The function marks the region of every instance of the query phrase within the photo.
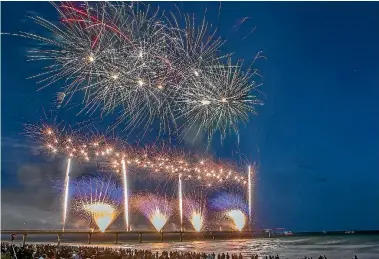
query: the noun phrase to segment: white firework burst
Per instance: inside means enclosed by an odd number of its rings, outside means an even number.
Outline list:
[[[257,72],[249,69],[247,73],[242,73],[242,60],[236,64],[232,64],[231,58],[228,58],[227,64],[220,64],[216,66],[204,68],[201,72],[192,76],[193,80],[188,80],[181,90],[178,96],[181,111],[181,115],[185,122],[182,127],[182,135],[191,130],[195,129],[198,135],[202,131],[206,131],[208,138],[212,138],[215,132],[219,131],[221,135],[221,139],[225,139],[226,135],[232,132],[238,134],[238,124],[248,121],[250,113],[256,114],[256,106],[263,104],[256,96],[250,94],[258,85],[253,79]]]
[[[206,16],[198,26],[195,17],[186,14],[175,16],[171,11],[168,16],[163,12],[141,3],[130,5],[123,3],[110,3],[106,2],[77,4],[66,3],[51,3],[59,13],[60,23],[56,24],[40,17],[30,17],[35,22],[52,33],[49,37],[23,32],[14,35],[36,40],[43,43],[41,47],[31,50],[28,57],[29,61],[46,61],[50,62],[42,72],[30,78],[37,78],[42,88],[64,82],[63,89],[59,89],[60,95],[64,96],[65,104],[69,103],[74,95],[82,94],[83,104],[81,111],[90,114],[99,112],[104,115],[117,113],[118,117],[109,128],[113,129],[123,124],[125,130],[132,132],[137,129],[143,128],[144,133],[159,123],[159,133],[165,131],[183,136],[193,127],[207,132],[210,140],[215,132],[220,131],[223,139],[230,131],[238,132],[238,121],[247,121],[250,114],[255,114],[255,105],[260,104],[256,96],[250,95],[257,85],[253,78],[256,74],[254,69],[241,75],[242,63],[232,64],[230,54],[221,55],[220,49],[225,41],[216,35],[216,31],[206,22]],[[182,19],[185,25],[181,27]]]

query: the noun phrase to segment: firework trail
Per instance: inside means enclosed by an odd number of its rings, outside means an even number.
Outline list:
[[[65,180],[64,200],[63,203],[63,232],[65,227],[65,226],[67,218],[68,205],[69,193],[69,183],[70,175],[69,177],[71,162],[71,158],[70,156],[67,160],[67,164]]]
[[[122,174],[123,180],[124,204],[124,213],[126,228],[128,232],[129,230],[129,201],[128,194],[129,190],[128,189],[127,174],[127,170],[124,158],[121,163],[122,163]]]
[[[254,166],[252,169],[250,165],[248,168],[248,206],[249,224],[249,230],[251,230],[252,222],[252,198],[253,200],[252,194],[253,190],[252,181],[253,176],[254,178],[253,172],[254,174]]]
[[[162,230],[162,229],[169,219],[172,214],[171,202],[165,198],[158,196],[150,194],[142,195],[133,196],[133,203],[141,212],[151,223],[158,232]]]
[[[183,231],[183,197],[182,182],[182,178],[181,180],[182,174],[179,174],[178,185],[178,199],[179,205],[180,223],[180,231]]]
[[[32,76],[42,88],[64,82],[63,91],[59,90],[56,100],[59,107],[72,101],[74,95],[80,94],[84,97],[81,112],[91,115],[98,111],[101,115],[118,114],[118,117],[110,127],[111,131],[122,124],[125,131],[131,132],[141,129],[145,133],[158,123],[159,133],[164,132],[184,138],[190,129],[206,132],[210,141],[216,132],[221,132],[221,139],[232,133],[238,134],[238,122],[248,122],[249,114],[257,114],[256,106],[262,104],[257,95],[251,94],[259,87],[254,78],[259,75],[256,69],[249,68],[242,74],[242,62],[232,63],[230,54],[220,55],[225,40],[221,39],[206,21],[206,16],[197,26],[196,17],[181,13],[177,17],[171,12],[165,12],[140,3],[131,6],[124,3],[108,3],[110,2],[76,4],[65,2],[52,4],[59,14],[60,21],[58,25],[41,17],[29,17],[32,21],[50,31],[52,36],[46,37],[26,32],[22,32],[11,34],[44,43],[42,47],[30,50],[27,61],[46,61],[50,62],[39,74]],[[183,19],[185,25],[180,27]]]

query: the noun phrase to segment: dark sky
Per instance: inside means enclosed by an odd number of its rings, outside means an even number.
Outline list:
[[[211,150],[216,156],[231,159],[240,159],[237,151],[260,163],[256,184],[254,209],[257,227],[283,227],[297,231],[353,229],[379,229],[379,54],[379,3],[357,2],[341,3],[313,2],[303,3],[295,2],[287,3],[269,2],[223,3],[218,19],[219,3],[208,3],[208,17],[210,22],[218,26],[220,35],[229,39],[223,50],[250,61],[258,50],[263,50],[267,60],[261,60],[256,64],[264,76],[264,106],[259,108],[259,116],[252,117],[248,125],[240,129],[240,143],[237,148],[235,138],[229,139],[221,146],[216,139]],[[15,37],[1,36],[2,131],[1,136],[2,228],[56,228],[59,224],[59,196],[51,194],[50,179],[63,175],[64,161],[37,156],[31,150],[29,142],[23,135],[23,123],[39,120],[41,107],[46,107],[53,99],[53,94],[59,88],[53,86],[38,93],[35,81],[25,79],[39,71],[39,64],[25,61],[26,52],[35,42]],[[49,3],[37,2],[4,2],[1,6],[2,32],[12,32],[23,31],[45,33],[42,28],[33,24],[25,18],[26,14],[37,14],[52,20],[58,19],[55,11]],[[202,15],[206,7],[205,3],[182,3],[182,11]],[[258,28],[247,39],[243,39],[254,25]],[[165,3],[163,8],[172,8],[172,4]],[[240,25],[240,22],[245,17],[251,18]]]

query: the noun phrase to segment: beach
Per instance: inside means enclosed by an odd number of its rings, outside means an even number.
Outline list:
[[[116,248],[119,247],[134,249],[151,250],[154,252],[171,251],[186,251],[210,253],[240,253],[245,257],[255,254],[262,256],[278,254],[282,258],[303,258],[305,256],[317,258],[321,255],[325,255],[329,258],[336,259],[351,259],[356,255],[361,259],[372,259],[379,258],[379,235],[360,235],[348,236],[321,237],[292,237],[270,238],[245,239],[205,241],[179,242],[163,242],[145,243],[129,242],[125,243],[122,241],[117,245],[110,243],[94,243],[93,246],[108,246]],[[68,242],[63,242],[62,245],[87,245],[86,243]],[[34,243],[35,241],[31,236],[28,243]],[[40,240],[35,243],[50,243]]]

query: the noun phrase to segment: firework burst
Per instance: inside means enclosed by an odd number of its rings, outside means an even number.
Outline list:
[[[244,214],[241,210],[235,209],[234,210],[230,210],[227,212],[226,213],[227,217],[228,217],[233,221],[235,229],[239,230],[240,231],[243,229],[246,223],[246,217],[245,212]]]
[[[189,198],[186,198],[184,202],[185,206],[184,212],[186,217],[191,223],[196,232],[200,232],[203,228],[205,224],[205,211],[206,209],[205,202],[201,200],[200,201],[196,201]]]
[[[117,216],[118,215],[117,210],[112,204],[110,204],[102,202],[94,202],[96,203],[92,203],[84,205],[84,209],[94,220],[99,228],[101,232],[104,232],[107,228],[114,220]]]
[[[171,203],[168,199],[158,196],[150,194],[144,195],[138,195],[132,197],[132,202],[151,223],[158,232],[162,230],[172,214],[172,210]]]
[[[116,181],[114,181],[112,176],[84,177],[73,182],[73,192],[72,196],[76,205],[75,207],[77,211],[91,221],[91,223],[93,219],[101,231],[104,232],[115,219],[117,218],[121,211],[122,197],[122,189]]]
[[[241,172],[238,167],[221,161],[216,161],[209,158],[190,153],[186,153],[177,149],[164,146],[145,146],[144,148],[132,147],[120,139],[114,138],[108,138],[104,136],[92,134],[82,134],[78,131],[70,129],[67,131],[56,126],[49,126],[45,124],[26,125],[27,134],[33,138],[37,145],[43,149],[55,155],[62,155],[73,158],[78,161],[87,162],[106,162],[113,171],[122,172],[122,163],[125,162],[125,166],[137,168],[147,171],[152,178],[162,178],[162,174],[172,180],[177,180],[180,173],[182,181],[193,181],[197,183],[201,186],[213,187],[223,185],[235,185],[246,186],[247,182],[246,173]]]
[[[185,135],[189,130],[195,129],[197,134],[202,131],[207,132],[208,138],[212,138],[215,132],[220,131],[222,140],[233,131],[238,135],[238,124],[249,120],[249,114],[256,114],[256,105],[263,104],[257,97],[249,94],[257,87],[256,81],[251,80],[257,71],[250,71],[242,74],[242,62],[233,65],[229,57],[227,65],[220,64],[216,66],[206,68],[191,77],[196,77],[196,80],[189,80],[181,89],[180,95],[178,97],[179,108],[184,111],[181,115],[186,121],[181,132]]]
[[[129,132],[142,128],[145,133],[158,123],[160,132],[183,136],[192,128],[206,131],[209,141],[216,132],[220,132],[222,139],[231,132],[238,133],[238,123],[247,121],[250,114],[256,114],[256,105],[262,104],[255,95],[250,94],[258,87],[253,77],[259,74],[255,70],[249,69],[242,75],[242,62],[232,65],[231,54],[219,55],[221,46],[226,42],[216,35],[216,29],[212,30],[204,18],[199,26],[195,23],[196,17],[187,15],[166,15],[158,9],[154,10],[149,6],[139,3],[130,6],[124,3],[90,3],[78,4],[63,2],[65,3],[52,3],[59,15],[60,23],[56,24],[40,17],[30,17],[35,23],[40,25],[50,32],[52,36],[46,37],[26,32],[11,34],[41,42],[44,46],[31,50],[28,57],[28,61],[48,61],[52,63],[43,68],[43,72],[31,77],[37,79],[42,88],[64,82],[63,91],[59,90],[56,103],[60,107],[72,101],[75,94],[82,93],[84,105],[81,110],[91,115],[97,111],[103,115],[117,113],[118,117],[109,129],[114,129],[122,124],[125,130]],[[184,19],[185,24],[182,28],[180,19]]]
[[[242,197],[238,195],[227,193],[221,193],[215,198],[211,202],[211,206],[218,211],[221,211],[223,216],[227,218],[232,220],[233,224],[233,228],[234,228],[240,231],[242,230],[246,223],[246,215],[248,211],[248,205],[246,201]]]

